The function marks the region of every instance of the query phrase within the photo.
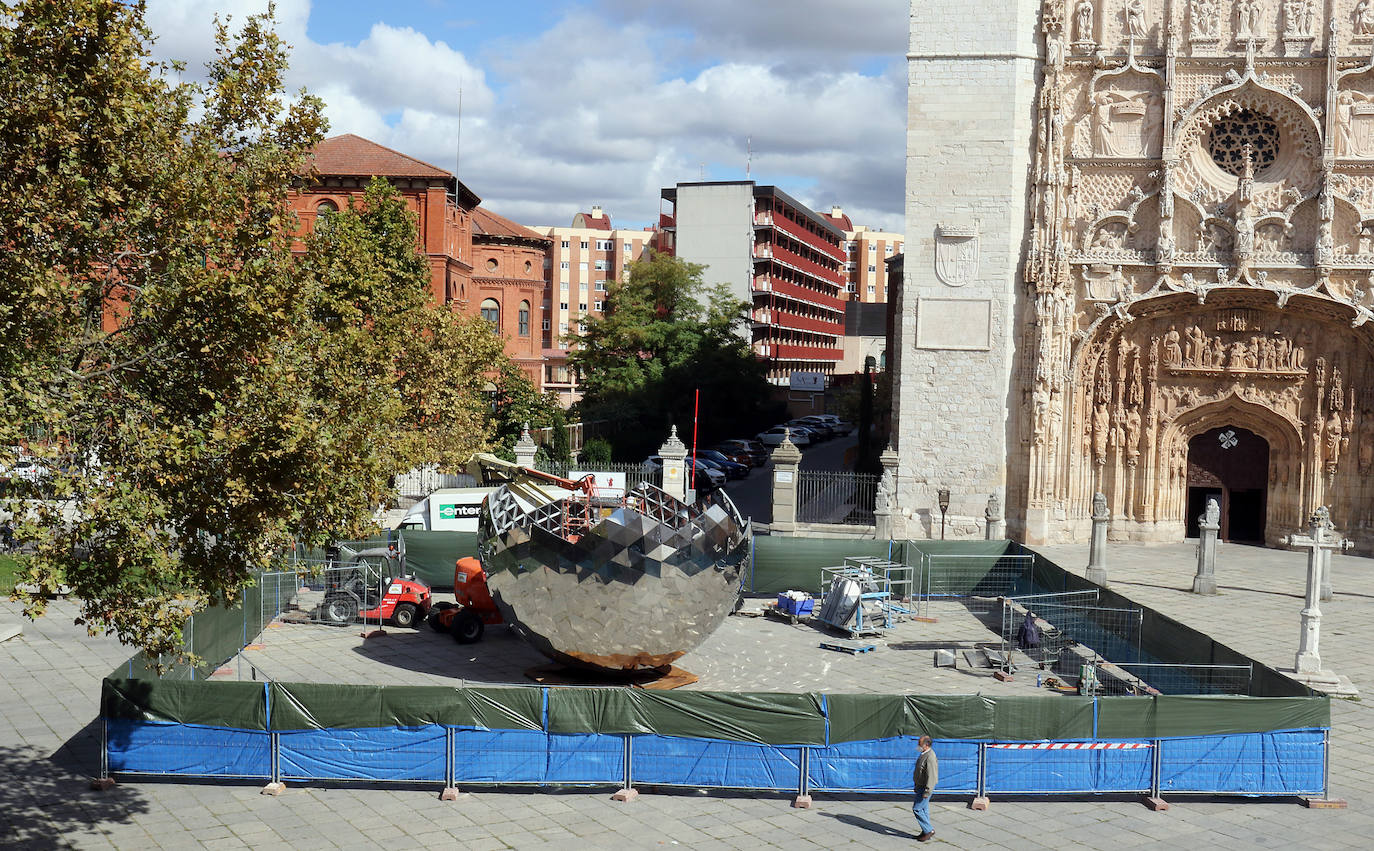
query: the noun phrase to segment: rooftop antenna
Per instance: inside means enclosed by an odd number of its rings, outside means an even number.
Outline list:
[[[458,92],[458,122],[455,146],[455,179],[458,175],[461,162],[461,138],[462,124],[463,102],[463,90],[461,77]]]
[[[751,179],[752,149],[752,137],[748,135],[747,140],[746,174],[746,180]]]
[[[705,165],[707,165],[703,162],[699,164],[699,180],[704,182],[705,178]]]

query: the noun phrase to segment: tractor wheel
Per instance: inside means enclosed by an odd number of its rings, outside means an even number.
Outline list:
[[[336,595],[326,600],[322,610],[323,619],[329,623],[337,625],[347,625],[352,623],[356,620],[359,610],[357,601],[352,597],[345,595]]]
[[[427,625],[433,630],[437,632],[446,632],[447,628],[442,622],[441,618],[442,614],[442,610],[435,610],[430,613],[426,620]]]
[[[452,635],[459,644],[469,644],[479,642],[484,632],[484,623],[478,614],[469,609],[463,609],[454,617],[451,628]]]
[[[404,628],[411,628],[415,626],[417,619],[417,608],[414,604],[408,603],[400,603],[395,606],[392,618],[393,622],[397,627]]]

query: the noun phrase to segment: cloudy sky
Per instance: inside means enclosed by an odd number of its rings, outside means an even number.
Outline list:
[[[660,189],[680,181],[744,178],[748,148],[752,148],[752,179],[774,184],[818,210],[840,203],[857,224],[902,230],[907,0],[565,0],[388,0],[276,0],[279,30],[293,48],[290,88],[305,87],[326,101],[331,134],[355,133],[452,171],[457,159],[460,177],[490,209],[529,225],[568,225],[574,213],[600,203],[618,226],[639,227],[657,220]],[[267,0],[148,0],[148,20],[158,38],[155,54],[197,68],[212,54],[212,18],[216,12],[237,18],[265,8]]]

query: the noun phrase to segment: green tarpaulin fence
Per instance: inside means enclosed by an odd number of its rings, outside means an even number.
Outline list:
[[[1205,736],[1330,727],[1330,697],[1254,698],[1228,696],[1083,698],[1066,696],[909,695],[657,692],[636,689],[511,687],[467,688],[240,682],[190,682],[107,678],[103,684],[102,715],[107,718],[273,731],[375,728],[434,724],[504,730],[544,730],[557,734],[643,734],[781,745],[821,745],[926,734],[938,739],[1021,741]]]

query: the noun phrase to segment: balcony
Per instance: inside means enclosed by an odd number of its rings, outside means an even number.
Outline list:
[[[837,261],[844,261],[846,253],[841,244],[833,243],[808,229],[803,225],[784,216],[775,216],[771,213],[764,213],[755,215],[755,223],[760,225],[759,219],[761,215],[769,217],[769,224],[789,236],[815,249],[821,253]]]

